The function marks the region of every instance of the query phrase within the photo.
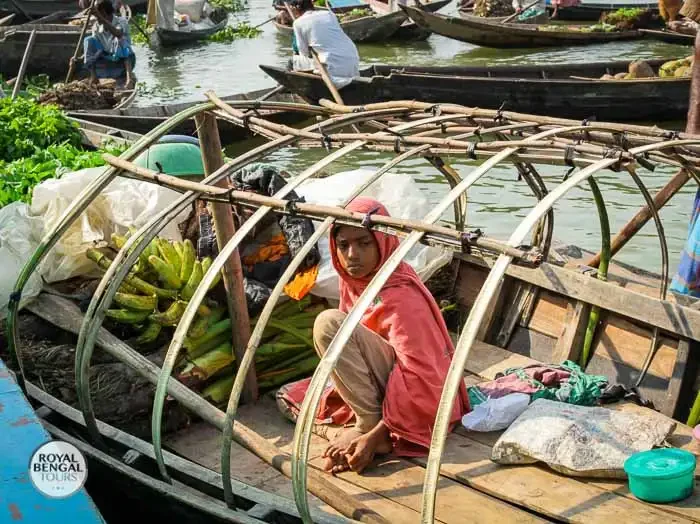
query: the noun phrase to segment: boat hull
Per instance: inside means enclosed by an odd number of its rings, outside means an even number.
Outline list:
[[[642,32],[645,38],[661,41],[668,43],[675,44],[688,45],[692,46],[695,40],[695,36],[668,30],[648,30],[644,29],[639,31]]]
[[[602,120],[640,121],[684,117],[688,109],[689,79],[609,80],[592,80],[606,74],[627,71],[628,61],[597,64],[482,68],[484,67],[437,67],[377,66],[361,72],[363,76],[342,89],[340,93],[346,103],[356,105],[393,100],[419,100],[438,103],[452,103],[485,108],[503,108],[512,111],[540,114],[545,110],[548,115],[572,118],[586,118],[594,116]],[[264,71],[282,85],[311,102],[331,97],[320,77],[309,73],[291,72],[276,67],[260,66]],[[664,61],[654,61],[649,64],[657,68]],[[590,80],[569,78],[573,76]]]
[[[183,45],[201,41],[222,30],[227,24],[227,14],[222,11],[217,13],[212,14],[212,20],[218,22],[213,26],[207,29],[187,31],[179,31],[160,28],[156,28],[157,37],[161,45],[170,47],[179,45]]]
[[[7,78],[15,77],[19,69],[30,34],[33,29],[37,30],[35,43],[32,52],[32,58],[29,62],[26,75],[46,74],[53,79],[65,78],[68,68],[68,63],[74,53],[80,37],[80,27],[67,25],[28,25],[4,28],[0,33],[0,73]]]
[[[365,17],[341,23],[341,27],[351,40],[355,42],[375,42],[387,40],[395,34],[403,23],[407,20],[406,14],[401,11],[396,12],[383,15]],[[281,34],[292,35],[293,31],[292,27],[280,24],[275,21],[274,25]]]
[[[519,48],[586,45],[641,38],[642,34],[637,31],[587,33],[576,31],[540,31],[538,26],[525,24],[504,24],[486,19],[467,15],[456,17],[427,13],[419,9],[407,6],[401,6],[411,19],[415,21],[419,26],[446,37],[484,47],[501,48]]]
[[[49,15],[58,11],[67,11],[70,15],[75,14],[81,11],[77,0],[14,0],[14,3],[10,0],[0,0],[0,12],[8,12],[28,15],[31,17],[41,17]],[[146,4],[146,0],[122,0],[122,3],[132,8],[145,8]],[[21,10],[17,9],[14,4],[19,6]]]

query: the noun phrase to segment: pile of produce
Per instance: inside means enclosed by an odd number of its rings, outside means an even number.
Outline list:
[[[355,8],[348,12],[338,13],[338,18],[341,24],[347,22],[357,19],[373,16],[373,12],[368,8]]]
[[[690,77],[692,72],[693,60],[693,55],[685,58],[671,61],[664,63],[659,69],[659,77],[665,78],[666,77],[675,77],[677,78]]]
[[[161,238],[155,238],[139,258],[125,280],[106,314],[111,323],[137,346],[143,348],[168,343],[192,296],[212,262],[210,258],[197,259],[192,241],[174,242]],[[178,378],[193,389],[201,390],[204,397],[215,403],[228,396],[233,385],[235,360],[231,340],[231,322],[225,306],[208,296],[200,307],[183,344],[185,350],[178,367]],[[309,297],[298,302],[290,301],[277,307],[264,333],[263,342],[256,354],[256,371],[261,389],[269,389],[310,374],[319,362],[313,347],[311,332],[315,318],[324,308],[324,304],[312,304]],[[89,249],[86,254],[101,270],[108,270],[113,260],[104,250]],[[113,249],[121,249],[133,230],[124,236],[112,235]],[[220,275],[209,289],[212,296],[220,279]]]
[[[511,15],[515,12],[510,1],[506,0],[476,0],[474,3],[474,7],[473,12],[475,16],[486,17],[502,17]]]
[[[651,66],[643,61],[639,60],[630,63],[629,67],[627,72],[621,72],[614,75],[606,74],[599,79],[603,80],[626,80],[650,78],[656,78],[657,75]],[[693,57],[691,56],[682,59],[675,60],[664,63],[659,69],[657,77],[666,78],[682,78],[689,77],[692,71]]]
[[[116,82],[101,82],[97,85],[93,85],[86,81],[74,81],[67,84],[58,83],[40,95],[38,99],[38,103],[55,105],[63,109],[108,109],[113,107],[118,104],[123,95],[116,88]]]
[[[29,202],[33,188],[43,180],[59,177],[68,172],[90,167],[103,166],[102,154],[106,151],[116,155],[121,152],[120,148],[107,145],[103,151],[88,151],[81,148],[81,137],[77,124],[71,121],[55,106],[44,106],[26,98],[2,98],[0,102],[0,179],[0,208],[15,201]]]
[[[602,23],[588,26],[570,26],[557,24],[541,25],[537,27],[537,31],[554,32],[582,32],[586,33],[601,32],[614,32],[619,30],[613,25]]]
[[[635,8],[623,8],[612,12],[603,13],[600,19],[601,23],[607,24],[615,26],[617,30],[624,31],[639,29],[646,29],[661,26],[658,14],[649,9]]]

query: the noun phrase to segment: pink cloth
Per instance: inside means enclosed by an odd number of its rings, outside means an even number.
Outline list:
[[[440,310],[433,297],[410,266],[402,261],[393,273],[373,303],[364,313],[362,324],[388,341],[396,352],[396,362],[388,381],[383,407],[383,420],[391,432],[397,454],[407,456],[424,455],[430,445],[432,429],[443,387],[454,349]],[[335,235],[332,229],[330,237],[330,250],[333,264],[340,277],[340,310],[347,314],[371,280],[373,275],[360,279],[353,278],[344,271],[336,255]],[[357,198],[346,208],[351,211],[389,216],[385,207],[377,201],[369,198]],[[380,268],[399,245],[397,237],[378,232],[373,232],[380,254]],[[450,419],[451,427],[470,409],[466,389],[462,383]]]

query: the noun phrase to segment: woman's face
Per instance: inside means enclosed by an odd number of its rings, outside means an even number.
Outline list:
[[[335,234],[336,248],[336,253],[341,266],[352,278],[362,278],[368,276],[376,270],[380,260],[380,253],[374,235],[369,231],[365,229],[346,226],[341,226]]]

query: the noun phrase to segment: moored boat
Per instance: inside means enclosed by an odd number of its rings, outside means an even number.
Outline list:
[[[75,14],[82,11],[78,1],[74,0],[0,0],[0,12],[7,12],[25,15],[32,17],[43,17],[60,11],[64,11],[70,14]],[[145,8],[146,0],[122,0],[122,3],[132,8]]]
[[[646,29],[640,29],[639,31],[647,38],[673,44],[689,45],[693,45],[695,40],[695,36],[674,31],[667,29],[658,30]]]
[[[626,121],[684,117],[688,108],[689,78],[656,78],[632,80],[598,80],[605,74],[614,74],[628,71],[629,62],[602,62],[596,63],[486,67],[478,66],[450,66],[440,67],[397,65],[375,65],[360,71],[361,76],[339,91],[348,104],[364,104],[386,100],[407,100],[418,99],[430,102],[465,103],[479,107],[496,108],[503,107],[513,111],[538,113],[546,110],[549,114],[562,117],[585,118],[595,115],[599,118]],[[275,66],[259,66],[273,79],[310,102],[331,97],[320,76],[311,73],[290,71]],[[657,69],[665,60],[648,61],[652,68]]]
[[[432,33],[424,28],[420,28],[416,23],[409,19],[404,22],[392,37],[392,39],[397,40],[418,41],[427,39]],[[374,11],[382,14],[392,12],[392,10],[400,10],[394,1],[387,2],[380,0],[370,0],[369,4]],[[436,12],[449,4],[453,0],[437,0],[428,2],[420,2],[417,4],[420,8],[429,12]]]
[[[228,16],[226,10],[222,9],[217,9],[213,11],[209,18],[211,25],[205,28],[199,29],[181,30],[156,27],[156,34],[161,44],[165,46],[175,46],[205,40],[210,36],[220,31],[226,26]]]
[[[457,17],[428,13],[410,6],[400,7],[421,27],[446,37],[484,47],[503,48],[517,48],[563,46],[586,45],[642,38],[642,34],[637,31],[617,31],[605,32],[583,31],[579,29],[559,28],[555,30],[544,26],[495,22],[487,18],[464,15]]]
[[[598,21],[602,14],[620,9],[647,9],[658,12],[658,2],[650,2],[646,0],[610,0],[606,1],[594,0],[580,0],[579,5],[568,7],[559,7],[557,15],[557,19],[567,21]],[[548,11],[552,13],[553,9],[551,5],[551,1],[547,0]]]
[[[130,171],[132,177],[186,192],[136,235],[151,233],[199,198],[259,209],[245,226],[252,229],[269,212],[392,231],[403,239],[399,259],[421,240],[452,252],[455,262],[443,274],[444,312],[457,311],[447,323],[458,341],[440,413],[450,409],[458,385],[490,381],[507,368],[581,360],[587,373],[605,374],[610,384],[639,385],[640,394],[653,402],[660,413],[630,403],[611,408],[608,412],[636,413],[640,427],[656,421],[685,420],[696,388],[700,315],[695,298],[686,303],[665,294],[668,264],[660,276],[633,270],[613,261],[606,273],[607,253],[595,276],[596,261],[578,249],[553,249],[554,206],[570,191],[601,173],[618,179],[610,191],[647,191],[629,180],[637,165],[675,167],[681,154],[685,163],[699,164],[700,137],[649,127],[566,120],[485,109],[411,101],[356,107],[323,104],[334,116],[300,130],[281,128],[257,116],[245,116],[246,104],[227,105],[212,97],[221,117],[269,135],[270,142],[235,159],[202,185],[135,168],[124,160],[139,152],[133,149],[83,191],[78,202],[86,208],[119,169]],[[447,432],[446,418],[430,422],[438,445],[427,463],[424,457],[377,460],[375,474],[322,475],[307,465],[318,467],[326,439],[319,434],[310,435],[317,406],[313,399],[302,409],[296,429],[277,412],[272,398],[266,397],[225,413],[147,358],[101,327],[101,314],[111,299],[101,300],[123,282],[107,273],[84,318],[75,304],[42,294],[28,306],[33,314],[71,332],[89,329],[75,354],[87,358],[76,365],[88,375],[94,342],[144,380],[158,385],[161,393],[203,419],[163,440],[160,430],[163,404],[154,405],[152,446],[136,440],[124,440],[133,452],[108,466],[117,470],[137,459],[149,464],[134,480],[168,490],[153,468],[154,456],[175,493],[185,486],[200,513],[221,509],[221,518],[244,518],[233,508],[225,509],[220,500],[230,478],[215,475],[228,469],[237,478],[254,479],[259,489],[293,494],[306,521],[329,518],[319,513],[306,514],[309,491],[348,516],[371,522],[408,522],[419,521],[464,522],[465,516],[481,522],[607,522],[611,515],[624,522],[695,521],[700,494],[694,493],[682,504],[652,506],[633,497],[622,479],[562,475],[536,463],[505,467],[489,460],[500,433]],[[288,190],[326,172],[327,167],[362,148],[374,155],[390,153],[373,181],[403,161],[432,160],[446,178],[443,195],[427,217],[409,220],[348,213],[341,207],[315,206],[299,199],[285,199]],[[506,242],[467,229],[463,193],[496,171],[511,170],[510,183],[526,186],[533,192],[533,207]],[[282,193],[270,198],[212,185],[251,161],[294,145],[335,150],[290,178]],[[668,444],[697,452],[689,427],[679,423],[669,430]],[[49,246],[82,215],[76,204],[48,234]],[[365,295],[370,304],[395,268],[380,267]],[[312,383],[324,387],[336,362],[326,355]],[[547,176],[548,189],[532,165],[559,166],[564,177]],[[143,237],[121,251],[135,260],[152,239]],[[207,290],[228,253],[223,251],[199,289]],[[186,471],[199,463],[198,472],[222,482],[216,489]],[[597,442],[584,431],[582,456],[595,455]],[[604,203],[590,226],[607,230],[608,220]],[[173,121],[137,145],[141,150],[169,131]],[[348,336],[361,318],[361,303],[348,315]],[[448,210],[455,212],[455,227],[435,225]],[[236,443],[224,470],[220,459],[229,447],[230,428]],[[458,173],[444,162],[466,153]],[[168,357],[176,360],[181,340],[169,341]],[[41,262],[39,254],[26,264],[23,274],[29,275]],[[14,301],[7,320],[10,328],[19,328]],[[227,239],[226,250],[235,250],[243,234]],[[293,486],[265,464],[294,476]],[[17,348],[16,329],[7,329],[11,348]],[[84,380],[78,395],[90,394],[90,380]],[[115,435],[113,429],[97,424],[101,436]],[[194,313],[178,325],[187,334]],[[32,395],[53,411],[53,400]],[[235,482],[232,494],[245,499],[246,495]],[[12,295],[19,298],[23,285],[21,280]],[[312,508],[324,505],[319,499],[310,498]],[[665,238],[660,223],[656,222],[660,242]],[[351,125],[361,126],[366,132],[352,133]],[[543,423],[539,429],[545,436],[551,427]],[[307,255],[303,250],[295,258],[296,264]],[[247,105],[264,111],[265,103]],[[337,335],[339,349],[348,341]],[[238,397],[232,396],[227,405],[237,405]],[[164,443],[178,455],[163,452]],[[186,306],[195,313],[198,303]],[[247,507],[232,496],[236,506]]]
[[[406,14],[401,11],[391,13],[368,16],[353,19],[340,24],[343,30],[351,40],[358,43],[365,42],[375,42],[384,41],[393,36],[407,19]],[[282,24],[275,21],[273,23],[277,29],[282,34],[292,36],[293,30],[291,26]]]

